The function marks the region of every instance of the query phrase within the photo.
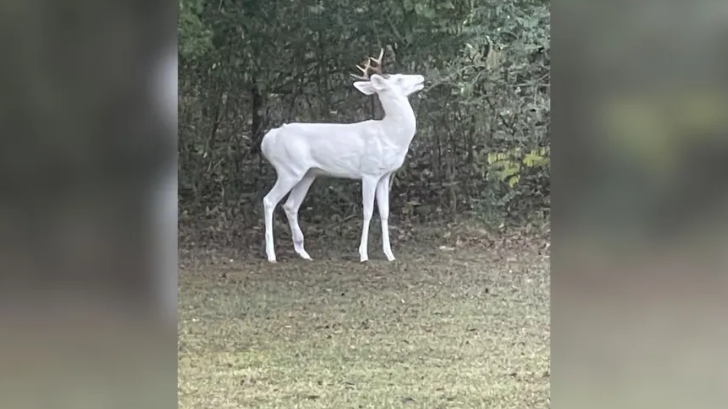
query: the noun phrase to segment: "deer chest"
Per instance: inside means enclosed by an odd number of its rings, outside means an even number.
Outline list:
[[[377,174],[391,172],[400,168],[404,162],[407,151],[407,147],[402,147],[390,142],[376,139],[371,139],[367,144],[361,159],[361,168],[364,173]]]

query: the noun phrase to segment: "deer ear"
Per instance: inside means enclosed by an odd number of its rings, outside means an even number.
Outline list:
[[[385,88],[385,79],[381,76],[377,74],[373,74],[370,78],[370,82],[375,90],[379,91]]]
[[[371,82],[367,81],[357,81],[352,85],[361,92],[366,95],[371,95],[375,93],[375,88],[373,87]]]

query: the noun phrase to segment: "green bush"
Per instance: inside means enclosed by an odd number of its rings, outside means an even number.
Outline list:
[[[541,1],[409,0],[402,2],[368,2],[303,0],[292,2],[181,0],[180,33],[180,157],[181,211],[191,217],[234,212],[243,216],[234,218],[247,224],[260,224],[261,199],[274,182],[274,172],[256,150],[261,137],[270,128],[291,121],[356,121],[383,116],[375,98],[360,95],[350,86],[355,63],[385,47],[385,68],[391,72],[418,72],[427,78],[426,88],[411,100],[418,118],[418,130],[405,165],[397,172],[391,198],[394,217],[433,219],[471,213],[487,220],[520,222],[536,215],[547,215],[549,206],[550,38],[549,3]],[[314,184],[305,205],[314,209],[308,217],[314,220],[333,214],[345,217],[360,212],[360,189],[356,183],[321,179]]]

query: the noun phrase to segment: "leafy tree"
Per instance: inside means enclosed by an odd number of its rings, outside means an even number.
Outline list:
[[[407,218],[437,219],[456,214],[468,214],[494,222],[520,222],[549,214],[550,35],[549,3],[541,0],[412,0],[356,2],[347,1],[180,0],[180,178],[183,215],[234,215],[245,224],[260,224],[261,200],[274,181],[274,173],[260,156],[258,146],[265,131],[288,121],[356,121],[383,115],[375,97],[364,97],[353,89],[350,76],[356,64],[385,47],[386,70],[423,73],[427,80],[426,89],[412,101],[418,116],[418,131],[406,164],[396,175],[392,197],[392,208],[406,208]],[[328,213],[343,217],[360,212],[359,188],[352,182],[329,179],[315,183],[309,195],[315,211],[314,220]]]

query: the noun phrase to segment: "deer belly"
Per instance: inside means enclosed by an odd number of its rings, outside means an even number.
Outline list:
[[[328,176],[338,178],[347,178],[356,179],[361,177],[359,157],[354,155],[349,155],[341,153],[336,154],[315,156],[311,164],[311,171],[318,176]]]

